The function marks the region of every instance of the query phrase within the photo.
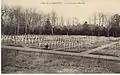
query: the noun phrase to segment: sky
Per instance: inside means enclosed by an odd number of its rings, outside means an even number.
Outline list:
[[[52,10],[56,11],[56,13],[60,16],[64,16],[64,18],[72,18],[76,16],[79,20],[81,22],[87,21],[91,15],[92,15],[96,12],[101,12],[107,14],[113,14],[117,13],[120,14],[120,0],[1,0],[3,6],[4,4],[14,6],[19,6],[27,8],[37,8],[35,9],[40,10],[46,13],[49,12],[53,11]],[[67,3],[71,2],[75,3],[79,2],[82,3],[83,1],[83,4],[42,4],[44,1],[44,3],[49,2],[60,2],[64,3],[68,2]]]

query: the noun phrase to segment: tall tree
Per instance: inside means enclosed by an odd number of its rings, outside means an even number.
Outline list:
[[[110,31],[110,33],[114,36],[118,36],[119,32],[120,22],[120,15],[118,14],[116,14],[112,16],[111,19],[111,26],[112,24]]]
[[[45,24],[44,29],[44,34],[47,34],[49,35],[53,32],[51,30],[52,28],[49,18],[48,18]]]

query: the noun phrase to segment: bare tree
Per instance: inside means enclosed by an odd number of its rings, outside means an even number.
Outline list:
[[[97,19],[96,14],[95,12],[93,20],[95,26],[97,23]]]
[[[51,14],[51,18],[52,30],[52,34],[54,34],[53,30],[56,24],[57,19],[57,15],[55,11],[52,11]]]
[[[6,33],[5,29],[6,31],[6,24],[9,23],[8,20],[9,12],[10,8],[8,6],[4,5],[5,6],[1,6],[1,29],[2,27],[1,31],[2,29],[2,34],[5,34]]]
[[[64,19],[62,15],[61,18],[61,24],[59,24],[63,26],[64,24]]]
[[[20,23],[21,19],[20,21],[21,15],[21,8],[19,7],[15,7],[14,9],[13,7],[14,14],[16,21],[16,23],[15,23],[17,26],[17,32],[16,30],[17,35],[19,35]]]

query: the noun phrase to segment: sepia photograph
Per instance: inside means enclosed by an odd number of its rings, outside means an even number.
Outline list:
[[[1,0],[1,73],[4,74],[93,74],[91,73],[98,74],[104,74],[102,73],[108,74],[112,73],[113,74],[120,74],[120,9],[120,0]]]

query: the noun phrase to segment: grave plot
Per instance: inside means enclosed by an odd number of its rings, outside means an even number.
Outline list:
[[[89,54],[101,55],[108,56],[120,57],[120,42],[118,42],[118,43],[112,46],[105,48],[101,50],[95,51]]]
[[[5,73],[20,73],[39,72],[52,73],[50,72],[65,73],[63,72],[69,73],[70,71],[74,73],[78,72],[97,72],[101,73],[120,72],[120,64],[119,66],[120,58],[120,42],[115,38],[97,37],[92,37],[94,36],[88,37],[90,36],[85,37],[77,36],[71,37],[53,36],[28,36],[30,37],[22,36],[17,36],[16,38],[14,35],[11,39],[15,40],[12,42],[16,45],[20,43],[26,47],[34,47],[32,48],[27,48],[7,46],[5,47],[4,45],[2,48],[2,72]],[[46,43],[49,43],[49,48],[51,48],[51,50],[43,50],[42,47],[42,43],[44,47],[45,42]],[[106,49],[105,51],[101,52],[102,49]],[[8,40],[7,42],[6,40],[7,44],[9,44]],[[113,53],[113,50],[116,50],[116,52],[114,51]],[[97,51],[97,53],[93,53],[96,51]],[[33,48],[37,48],[37,49],[35,49]],[[38,49],[38,48],[42,48],[40,49]],[[112,53],[114,54],[109,54]]]
[[[10,46],[25,47],[35,48],[38,49],[57,50],[62,51],[73,52],[77,53],[75,52],[81,52],[92,49],[99,47],[103,45],[108,44],[116,40],[115,38],[109,37],[110,38],[103,37],[87,36],[50,36],[46,35],[48,36],[42,35],[26,35],[12,36],[8,36],[4,35],[6,36],[2,36],[2,44],[4,44]],[[45,48],[45,46],[46,45],[49,47]]]
[[[59,51],[73,52],[77,53],[82,52],[96,48],[101,46],[107,44],[111,43],[111,41],[106,41],[108,40],[103,41],[97,40],[94,42],[93,38],[91,41],[91,38],[89,42],[89,40],[84,40],[79,42],[69,43],[64,43],[66,47],[63,48],[65,49],[59,49]],[[92,40],[93,40],[93,41],[92,42]]]
[[[111,39],[107,40],[109,39],[103,38],[99,38],[96,39],[93,37],[86,38],[88,37],[84,38],[80,38],[80,36],[77,40],[73,40],[73,39],[70,41],[64,41],[62,44],[58,42],[57,44],[53,44],[55,45],[50,47],[53,47],[54,50],[63,51],[68,52],[72,52],[76,53],[83,52],[84,51],[93,49],[101,46],[107,44],[111,43],[113,40],[111,42]]]

